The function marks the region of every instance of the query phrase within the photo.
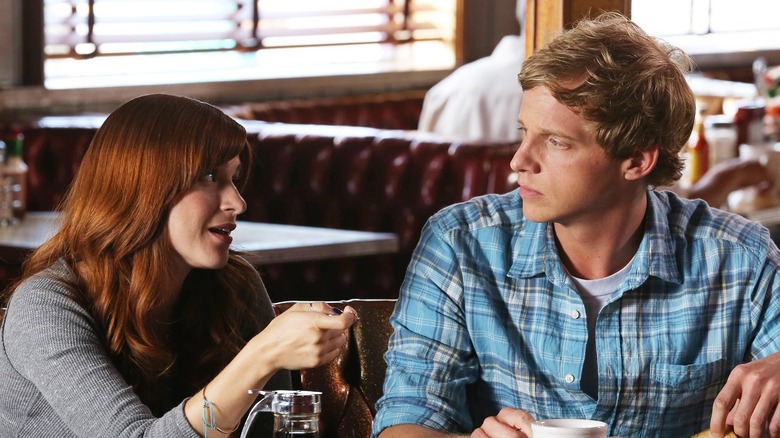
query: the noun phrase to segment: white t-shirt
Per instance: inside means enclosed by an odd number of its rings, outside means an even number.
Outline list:
[[[583,367],[581,383],[581,389],[595,399],[598,399],[598,365],[594,335],[598,314],[607,302],[610,296],[616,291],[627,275],[631,264],[630,262],[616,273],[604,278],[589,280],[577,278],[570,274],[570,277],[577,288],[585,306],[588,329],[588,340],[586,346],[586,355]]]

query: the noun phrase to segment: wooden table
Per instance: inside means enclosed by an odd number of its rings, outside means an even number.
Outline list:
[[[231,233],[234,238],[232,248],[243,252],[249,261],[255,265],[322,260],[344,257],[380,254],[397,252],[399,248],[397,236],[392,233],[381,233],[299,226],[238,221],[236,230]],[[20,224],[10,227],[0,228],[0,260],[17,263],[55,233],[58,227],[59,214],[54,212],[29,212]]]

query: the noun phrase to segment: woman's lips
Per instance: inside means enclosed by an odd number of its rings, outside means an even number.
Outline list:
[[[233,240],[232,235],[231,237],[229,233],[225,233],[217,230],[211,229],[210,232],[215,238],[221,242],[225,243],[229,246],[231,244]]]
[[[209,228],[209,232],[219,240],[223,242],[228,244],[228,245],[232,243],[233,239],[230,234],[235,228],[235,224],[227,224]]]

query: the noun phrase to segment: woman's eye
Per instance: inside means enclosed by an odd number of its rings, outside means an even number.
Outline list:
[[[216,182],[217,180],[217,173],[214,171],[212,171],[207,173],[202,177],[202,181],[207,182]]]

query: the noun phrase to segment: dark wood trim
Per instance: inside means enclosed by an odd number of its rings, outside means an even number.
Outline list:
[[[516,18],[516,0],[458,0],[457,5],[456,40],[456,59],[459,65],[490,55],[502,37],[506,35],[519,34],[520,28]]]
[[[542,47],[564,29],[571,27],[576,21],[584,17],[596,16],[605,11],[618,11],[630,17],[631,5],[631,0],[527,0],[526,23],[526,56],[530,56],[535,50]]]
[[[21,27],[22,41],[22,47],[21,56],[22,70],[21,85],[26,86],[40,86],[44,84],[44,54],[43,49],[44,45],[43,18],[43,0],[26,0],[22,2],[22,23],[25,24]]]

